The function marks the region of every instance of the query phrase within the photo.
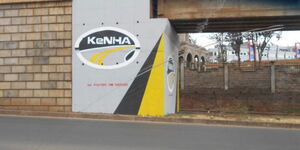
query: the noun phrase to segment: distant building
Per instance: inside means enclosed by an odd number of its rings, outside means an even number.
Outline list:
[[[263,61],[270,60],[278,60],[295,59],[295,53],[293,49],[293,47],[287,47],[279,46],[274,44],[270,44],[264,51],[262,55],[262,59]],[[254,52],[250,47],[252,47],[248,45],[248,42],[245,42],[245,43],[241,45],[240,58],[241,56],[241,62],[249,61],[253,61],[254,59]],[[208,62],[212,62],[214,63],[218,62],[218,58],[220,54],[220,49],[218,48],[211,48],[213,49],[208,49],[208,56],[207,58]],[[227,62],[237,62],[238,60],[237,54],[235,52],[232,48],[231,46],[226,46],[227,52]],[[256,48],[256,59],[257,61],[259,60],[258,56],[258,52]]]
[[[205,62],[207,58],[207,53],[208,51],[204,48],[196,44],[196,41],[192,40],[189,35],[190,34],[181,34],[179,35],[180,41],[180,48],[179,55],[180,61],[181,61],[185,62],[185,66],[189,68],[194,69],[198,68],[198,65],[199,67],[201,63],[205,63]]]

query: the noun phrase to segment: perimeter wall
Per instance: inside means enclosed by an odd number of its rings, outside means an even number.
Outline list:
[[[295,61],[278,62],[274,64],[275,68],[275,93],[272,93],[271,86],[271,64],[269,63],[262,64],[262,66],[255,69],[251,66],[247,66],[245,65],[240,68],[235,64],[228,64],[228,90],[225,90],[224,73],[224,68],[222,64],[208,65],[206,72],[198,72],[195,70],[186,69],[185,76],[185,86],[184,90],[181,90],[181,110],[204,111],[236,112],[250,112],[277,113],[300,113],[300,61],[294,60]]]

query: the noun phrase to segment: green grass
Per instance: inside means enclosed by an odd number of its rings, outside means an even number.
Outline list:
[[[289,109],[285,110],[280,111],[283,113],[300,113],[300,109]]]

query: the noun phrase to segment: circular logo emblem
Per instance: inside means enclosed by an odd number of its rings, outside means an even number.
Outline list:
[[[123,67],[128,65],[134,61],[137,57],[140,51],[140,44],[137,38],[132,34],[125,30],[119,28],[111,27],[103,27],[99,28],[93,29],[81,35],[77,40],[75,44],[75,51],[79,59],[85,64],[91,67],[98,69],[115,69]]]
[[[168,88],[170,92],[174,92],[173,91],[175,84],[175,69],[174,65],[175,67],[174,61],[172,57],[169,57],[167,67],[167,82]]]

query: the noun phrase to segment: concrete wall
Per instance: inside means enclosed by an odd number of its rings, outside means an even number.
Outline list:
[[[175,112],[176,94],[176,72],[177,64],[172,62],[177,62],[179,45],[177,34],[173,29],[168,20],[159,18],[155,19],[150,18],[150,0],[130,0],[126,1],[122,0],[91,0],[87,1],[77,0],[73,0],[73,64],[73,96],[73,104],[72,111],[77,112],[104,113],[149,116],[161,116]],[[112,50],[117,48],[124,47],[124,44],[115,43],[111,44],[90,44],[86,41],[80,39],[84,37],[89,38],[94,36],[98,38],[113,37],[117,39],[120,37],[120,33],[135,41],[128,45],[132,47],[121,50]],[[91,57],[102,59],[103,64],[91,61]],[[109,34],[101,31],[114,31],[114,34]],[[132,51],[134,56],[127,58]],[[74,42],[79,39],[78,45]],[[95,17],[95,13],[100,15]],[[79,45],[89,45],[85,47]],[[168,59],[171,58],[171,63]]]
[[[38,110],[39,111],[71,111],[71,33],[71,1],[62,1],[58,2],[38,2],[34,3],[0,4],[0,109]]]
[[[264,66],[254,71],[251,67],[239,69],[233,65],[229,65],[228,74],[228,90],[224,90],[224,69],[221,64],[219,67],[207,68],[207,72],[200,72],[186,69],[185,76],[185,89],[181,91],[181,110],[210,111],[241,112],[246,112],[250,111],[257,112],[264,112],[268,113],[272,112],[277,113],[299,113],[300,107],[300,65],[279,65],[275,66],[275,87],[276,91],[273,95],[271,92],[271,66]]]

